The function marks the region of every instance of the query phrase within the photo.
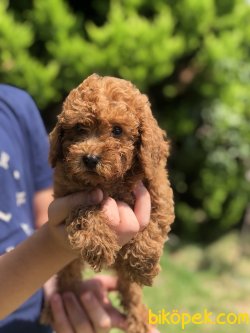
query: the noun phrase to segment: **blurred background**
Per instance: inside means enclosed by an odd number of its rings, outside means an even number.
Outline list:
[[[170,312],[174,309],[191,313],[202,312],[206,308],[216,315],[222,312],[248,312],[250,317],[250,111],[250,1],[244,0],[94,0],[90,1],[64,0],[29,0],[15,1],[0,0],[0,81],[23,88],[31,94],[39,107],[48,131],[53,127],[62,102],[68,92],[91,73],[116,76],[130,80],[149,96],[153,111],[161,126],[167,131],[172,149],[168,167],[175,196],[176,220],[162,260],[162,271],[153,288],[145,288],[145,301],[155,314],[162,309]],[[212,325],[188,325],[184,332],[249,332],[249,324],[216,326]],[[161,332],[182,332],[181,326],[159,326]]]

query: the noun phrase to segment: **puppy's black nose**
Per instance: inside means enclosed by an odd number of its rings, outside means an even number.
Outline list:
[[[94,169],[100,160],[100,158],[98,156],[94,155],[85,155],[87,156],[83,156],[83,161],[85,165],[88,169]]]

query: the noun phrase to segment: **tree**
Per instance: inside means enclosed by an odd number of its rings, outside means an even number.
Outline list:
[[[174,229],[180,236],[202,240],[208,240],[239,224],[244,216],[250,192],[249,147],[249,137],[248,122],[250,115],[249,87],[250,81],[249,50],[250,28],[248,24],[250,8],[246,0],[181,0],[177,1],[119,0],[85,2],[60,0],[10,2],[3,0],[0,4],[0,73],[1,81],[15,84],[28,90],[43,110],[48,110],[56,103],[60,103],[71,88],[77,85],[86,76],[94,72],[104,75],[112,75],[131,80],[144,92],[148,94],[154,111],[161,124],[167,131],[172,143],[172,156],[170,161],[171,177],[175,192],[177,220]]]

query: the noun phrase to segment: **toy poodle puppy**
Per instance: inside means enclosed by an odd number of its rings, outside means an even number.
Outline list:
[[[154,278],[159,272],[159,261],[170,226],[174,219],[173,196],[167,175],[166,166],[169,149],[164,132],[159,127],[151,112],[150,105],[147,97],[139,92],[137,88],[128,81],[112,77],[103,77],[93,74],[86,79],[75,89],[70,92],[64,103],[62,112],[58,117],[58,121],[50,136],[51,145],[50,156],[51,165],[55,168],[54,183],[54,189],[55,197],[60,197],[74,192],[99,188],[108,196],[127,203],[133,208],[135,198],[133,192],[138,181],[142,181],[150,193],[151,199],[151,218],[147,227],[136,235],[130,242],[123,246],[119,246],[115,232],[106,223],[107,218],[101,209],[101,205],[93,206],[86,208],[80,207],[73,212],[66,222],[69,240],[72,248],[79,252],[79,258],[60,272],[58,278],[59,293],[69,290],[77,293],[77,288],[82,272],[82,263],[86,261],[96,272],[108,266],[117,272],[122,305],[127,315],[128,333],[144,333],[149,332],[147,311],[142,302],[142,286],[152,284]]]

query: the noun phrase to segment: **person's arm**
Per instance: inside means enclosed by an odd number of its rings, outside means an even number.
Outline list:
[[[35,224],[35,228],[38,229],[42,227],[48,220],[48,208],[53,199],[53,189],[54,188],[50,187],[49,188],[41,189],[35,193],[33,201]],[[47,301],[50,297],[56,288],[56,275],[53,275],[49,280],[45,282],[43,286],[45,301]]]
[[[53,200],[53,188],[51,187],[47,187],[49,188],[42,189],[36,192],[34,196],[33,202],[35,222],[35,228],[38,229],[45,224],[48,220],[48,208],[50,204]]]
[[[96,190],[91,193],[78,193],[54,200],[48,209],[49,222],[34,233],[30,238],[26,240],[10,252],[5,254],[0,257],[0,299],[5,300],[1,305],[0,310],[0,319],[4,318],[18,307],[38,289],[53,275],[79,255],[71,251],[63,222],[74,207],[84,204],[87,206],[100,203],[103,199],[103,194],[100,190]],[[129,206],[121,202],[116,203],[113,199],[108,199],[104,201],[103,208],[107,215],[110,221],[110,227],[114,229],[117,234],[118,241],[121,246],[128,242],[134,235],[148,224],[150,213],[150,197],[148,192],[141,183],[134,192],[137,198],[133,212]]]
[[[1,301],[0,314],[0,319],[2,319],[13,311],[34,293],[38,289],[54,274],[75,258],[76,254],[70,249],[64,227],[61,222],[65,219],[73,208],[81,204],[96,204],[102,201],[103,197],[101,191],[96,191],[91,194],[83,193],[79,193],[55,200],[49,207],[49,223],[47,223],[33,234],[30,238],[26,240],[10,252],[5,254],[0,257],[0,297]]]

